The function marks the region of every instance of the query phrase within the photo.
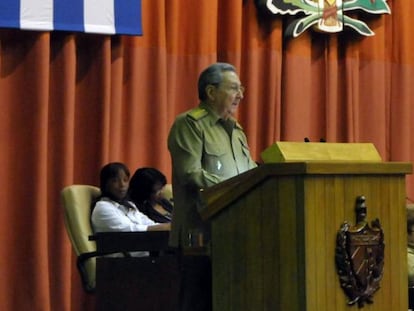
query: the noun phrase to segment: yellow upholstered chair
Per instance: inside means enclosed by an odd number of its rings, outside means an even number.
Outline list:
[[[96,245],[95,241],[90,241],[89,236],[94,235],[90,221],[91,209],[93,202],[100,194],[100,188],[89,185],[72,185],[64,188],[61,193],[61,197],[64,210],[64,218],[66,229],[74,250],[77,256],[77,266],[79,270],[83,287],[88,292],[94,292],[95,286],[96,256],[98,255],[96,251]]]
[[[61,197],[64,210],[64,219],[68,235],[77,256],[77,264],[81,277],[84,290],[96,294],[96,304],[97,310],[131,310],[136,307],[145,310],[178,310],[178,304],[180,277],[180,267],[178,257],[175,252],[168,245],[169,231],[127,232],[101,232],[94,234],[90,221],[91,209],[93,202],[100,194],[99,188],[89,185],[71,185],[61,190]],[[108,258],[99,256],[114,253],[127,253],[136,251],[147,251],[150,256],[142,257],[127,257]],[[165,195],[170,200],[171,187],[167,186]],[[124,308],[119,306],[129,306]]]
[[[120,252],[132,250],[124,245],[119,245],[120,249],[114,249],[109,252],[98,252],[96,242],[88,238],[94,235],[90,220],[92,204],[96,198],[100,195],[100,188],[89,185],[72,185],[64,188],[61,193],[61,197],[64,210],[64,220],[67,232],[77,257],[77,267],[80,273],[83,287],[87,292],[92,292],[95,290],[96,270],[96,256],[104,255],[110,253]],[[167,184],[163,190],[163,194],[168,200],[172,201],[172,189],[171,184]],[[148,240],[155,239],[160,233],[152,233],[147,235]],[[166,244],[167,237],[162,236],[158,242],[161,241],[161,245]],[[154,247],[158,247],[157,241],[154,240]],[[143,247],[152,248],[143,242]],[[135,244],[133,247],[137,247],[141,251],[140,246]]]

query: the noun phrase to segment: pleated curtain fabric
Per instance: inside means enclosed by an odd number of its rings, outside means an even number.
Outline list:
[[[93,310],[93,297],[83,292],[72,249],[64,226],[60,192],[66,186],[73,184],[99,185],[99,169],[110,161],[122,161],[133,171],[139,167],[152,166],[162,171],[171,183],[171,166],[167,143],[168,132],[176,116],[198,104],[197,79],[202,69],[216,61],[230,62],[236,66],[241,82],[246,88],[236,116],[247,136],[253,160],[261,161],[260,153],[276,141],[302,141],[307,136],[312,142],[324,138],[328,142],[373,142],[383,161],[414,161],[414,42],[412,32],[414,28],[414,0],[388,1],[392,14],[365,17],[362,13],[359,17],[376,33],[368,38],[348,30],[334,34],[319,33],[309,29],[296,38],[287,38],[283,36],[290,17],[259,14],[254,0],[142,0],[142,36],[92,34],[75,31],[25,31],[5,28],[0,30],[0,174],[0,310],[72,311]],[[0,4],[0,21],[8,11],[18,12],[12,23],[19,29],[20,1],[2,0]],[[407,198],[414,199],[414,175],[407,175]],[[57,0],[69,6],[68,15],[84,7],[77,1]],[[36,0],[24,0],[31,10],[41,10]],[[97,1],[103,9],[109,6],[116,12],[116,7],[105,0]],[[48,16],[44,23],[53,28]]]

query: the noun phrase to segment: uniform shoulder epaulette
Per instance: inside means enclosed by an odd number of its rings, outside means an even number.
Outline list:
[[[208,115],[208,111],[206,109],[198,107],[192,109],[187,115],[193,119],[197,121],[204,117]]]

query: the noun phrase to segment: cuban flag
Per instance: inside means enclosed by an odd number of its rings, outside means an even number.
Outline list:
[[[5,28],[15,28],[27,30],[49,31],[58,30],[64,31],[109,34],[142,35],[141,10],[141,0],[0,0],[0,27]]]

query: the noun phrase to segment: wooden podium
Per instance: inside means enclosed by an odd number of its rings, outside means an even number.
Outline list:
[[[379,290],[374,293],[372,304],[366,303],[361,310],[390,311],[404,311],[408,310],[407,283],[407,243],[405,197],[405,175],[411,173],[411,163],[397,163],[345,161],[311,161],[307,162],[268,163],[203,191],[202,196],[207,204],[201,215],[206,220],[210,220],[212,228],[211,251],[213,282],[213,311],[250,311],[254,310],[313,311],[341,311],[358,310],[358,305],[348,305],[348,299],[341,287],[335,263],[336,235],[345,221],[354,224],[356,220],[355,208],[356,198],[363,195],[366,199],[368,223],[378,217],[383,230],[385,246],[383,274]]]

